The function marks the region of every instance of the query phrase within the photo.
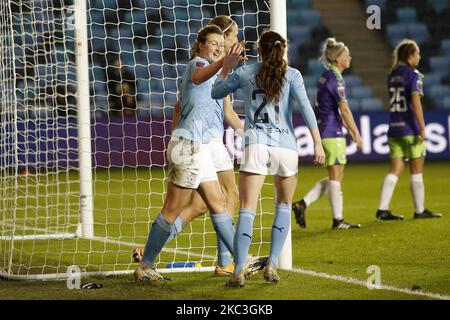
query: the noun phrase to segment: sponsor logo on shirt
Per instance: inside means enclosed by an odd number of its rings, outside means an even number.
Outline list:
[[[417,87],[418,91],[423,92],[423,82],[421,80],[417,80]]]
[[[201,61],[197,61],[199,62],[196,62],[196,68],[203,68],[205,66],[205,62]]]
[[[339,87],[338,88],[338,94],[341,99],[345,99],[345,87],[341,86]]]

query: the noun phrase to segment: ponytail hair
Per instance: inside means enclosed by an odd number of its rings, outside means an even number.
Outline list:
[[[399,63],[401,62],[410,65],[408,61],[409,57],[415,53],[417,50],[418,52],[418,47],[417,43],[413,40],[409,39],[404,39],[398,43],[393,52],[393,61],[391,71],[396,68]]]
[[[219,27],[222,30],[224,37],[228,37],[232,30],[233,25],[237,26],[236,22],[235,22],[229,17],[225,15],[219,15],[211,20],[208,24],[209,25],[215,25]]]
[[[336,61],[338,57],[342,54],[346,47],[344,43],[342,42],[337,42],[335,38],[330,37],[326,39],[323,46],[322,51],[321,58],[320,56],[319,60],[326,65],[329,65]]]
[[[284,82],[287,66],[287,62],[284,57],[287,46],[287,41],[278,33],[271,31],[267,31],[260,36],[259,44],[260,54],[262,59],[261,63],[261,67],[256,76],[256,83],[260,89],[264,89],[268,102],[273,102],[279,99]]]
[[[207,40],[209,34],[218,34],[223,36],[223,32],[222,32],[221,28],[216,25],[207,25],[199,31],[195,42],[191,51],[191,58],[192,58],[196,57],[199,53],[200,50],[199,45],[201,43],[205,43]]]

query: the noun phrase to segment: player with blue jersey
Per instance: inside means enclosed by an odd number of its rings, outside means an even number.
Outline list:
[[[358,151],[362,149],[362,140],[348,105],[345,92],[345,83],[341,73],[350,66],[351,57],[347,47],[342,42],[338,42],[333,38],[328,38],[324,45],[322,57],[327,69],[319,79],[317,90],[317,98],[315,109],[323,145],[326,155],[326,162],[328,177],[318,181],[308,193],[301,200],[294,203],[292,207],[297,221],[300,227],[306,228],[305,212],[307,207],[324,195],[328,194],[333,216],[332,229],[345,229],[360,228],[360,224],[352,224],[345,221],[343,217],[343,198],[341,187],[345,166],[347,162],[346,155],[346,141],[343,130],[344,125],[347,129],[352,140],[356,143]]]
[[[395,47],[393,66],[388,78],[388,87],[390,99],[390,118],[388,136],[388,142],[390,150],[391,164],[391,172],[385,177],[382,187],[379,206],[375,216],[380,220],[403,220],[403,216],[394,214],[388,209],[397,182],[404,169],[404,161],[410,160],[410,185],[415,207],[414,219],[427,218],[437,218],[442,216],[434,213],[424,208],[424,194],[423,171],[425,155],[425,124],[421,101],[423,94],[423,75],[416,69],[420,61],[420,50],[417,44],[412,40],[405,39]]]
[[[238,191],[235,180],[234,165],[223,142],[224,127],[223,122],[226,121],[238,134],[242,135],[243,129],[243,124],[233,109],[230,96],[223,99],[223,107],[218,103],[212,108],[205,110],[210,128],[211,138],[208,144],[209,151],[213,156],[213,160],[222,192],[227,201],[227,210],[232,218],[238,201]],[[185,227],[194,219],[206,213],[208,209],[205,203],[198,192],[193,191],[188,207],[184,208],[175,221],[170,235],[167,241],[169,241],[182,232]],[[223,32],[224,38],[224,51],[228,50],[237,42],[238,26],[229,16],[220,15],[212,19],[208,25],[218,25]],[[215,275],[222,276],[228,276],[234,272],[234,264],[230,253],[219,236],[217,240],[218,255],[217,264],[214,271]],[[172,127],[173,132],[177,126],[180,116],[180,100],[175,104]],[[140,262],[144,253],[144,247],[138,247],[133,250],[133,256],[136,262]],[[260,268],[259,261],[265,260],[262,258],[253,260],[251,273]],[[193,56],[197,55],[198,48],[194,47],[192,51]],[[241,60],[246,60],[245,55]],[[205,62],[205,68],[209,62]]]
[[[298,162],[298,154],[292,122],[293,97],[297,100],[306,123],[310,129],[314,141],[315,163],[322,164],[325,158],[315,117],[306,94],[302,77],[299,71],[289,67],[284,57],[287,45],[286,41],[278,32],[264,32],[259,41],[258,53],[261,58],[261,63],[240,67],[233,74],[229,75],[232,69],[239,62],[239,52],[231,51],[225,58],[222,69],[213,87],[212,97],[216,99],[222,98],[240,88],[244,93],[245,116],[244,151],[240,169],[240,211],[234,241],[234,250],[235,270],[227,285],[239,287],[245,285],[245,265],[252,238],[252,227],[256,212],[258,197],[267,174],[274,175],[274,183],[276,191],[275,217],[272,228],[270,253],[264,273],[266,281],[277,283],[279,279],[277,272],[278,260],[290,226],[290,208],[297,180]]]
[[[211,131],[212,135],[208,147],[212,155],[221,189],[227,201],[227,210],[232,218],[238,201],[238,191],[235,180],[234,165],[223,142],[224,128],[224,120],[235,130],[241,135],[243,131],[243,124],[233,109],[230,97],[224,97],[222,108],[216,107],[214,108],[210,123],[214,130]],[[194,192],[188,207],[185,208],[178,218],[180,228],[176,231],[179,233],[192,220],[206,213],[208,209],[198,192]],[[229,50],[233,44],[238,43],[238,25],[228,16],[221,15],[212,19],[208,25],[216,25],[220,27],[224,34],[224,51]],[[234,269],[234,265],[230,253],[220,238],[217,239],[218,251],[218,258],[215,270],[215,274],[221,276],[230,275]],[[177,125],[179,118],[175,111],[174,120],[174,128]]]
[[[220,70],[223,60],[221,60],[224,44],[223,31],[217,26],[208,26],[199,31],[194,47],[198,48],[198,53],[189,63],[183,76],[181,91],[181,101],[182,105],[179,123],[173,133],[167,150],[168,166],[168,184],[167,193],[162,210],[155,219],[150,231],[142,260],[136,269],[134,275],[137,280],[146,281],[156,281],[164,279],[155,269],[155,261],[172,231],[174,223],[181,212],[189,203],[193,191],[197,189],[210,210],[212,222],[216,231],[232,253],[233,247],[234,230],[231,219],[226,209],[226,201],[221,191],[213,161],[207,145],[215,134],[215,128],[209,124],[214,115],[211,110],[222,107],[222,100],[211,99],[211,90],[216,73]],[[237,45],[235,50],[240,53],[244,50],[241,45]]]

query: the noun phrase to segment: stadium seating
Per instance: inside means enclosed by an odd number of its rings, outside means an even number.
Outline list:
[[[376,6],[380,7],[381,10],[383,10],[385,9],[387,0],[365,0],[365,4],[367,8],[368,7],[372,5],[376,5]]]
[[[450,38],[446,38],[448,39],[442,39],[441,44],[441,51],[442,55],[450,56]]]
[[[422,58],[418,69],[426,74],[424,82],[425,99],[429,102],[426,106],[438,108],[443,108],[443,104],[448,90],[444,88],[450,84],[450,26],[449,22],[450,16],[450,0],[428,0],[424,1],[406,0],[390,0],[388,6],[381,5],[383,12],[382,24],[384,25],[386,40],[390,47],[394,48],[399,41],[404,38],[410,38],[416,41],[420,46]],[[367,5],[377,2],[377,0],[365,0],[363,3]]]
[[[444,76],[449,74],[450,70],[450,57],[440,56],[436,56],[438,57],[431,57],[429,61],[432,72]]]
[[[379,111],[383,110],[383,105],[381,101],[381,100],[374,98],[364,98],[362,99],[361,100],[361,111]]]
[[[430,0],[430,3],[434,11],[439,14],[450,8],[450,1],[448,0]]]
[[[446,97],[445,97],[442,102],[442,109],[450,110],[450,96]]]
[[[363,86],[359,86],[351,88],[351,90],[347,90],[347,95],[351,97],[351,98],[360,99],[371,98],[372,96],[372,91],[370,88]]]
[[[398,8],[396,13],[397,17],[397,21],[401,24],[417,23],[417,12],[415,8],[411,7],[401,7],[403,8]]]
[[[288,0],[287,2],[288,10],[292,8],[293,9],[303,10],[304,9],[310,9],[311,7],[311,0]]]

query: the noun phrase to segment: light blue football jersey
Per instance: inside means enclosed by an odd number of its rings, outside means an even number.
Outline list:
[[[205,59],[198,57],[194,57],[188,64],[182,78],[180,85],[180,100],[181,104],[180,117],[178,124],[172,134],[175,137],[182,137],[186,139],[206,144],[213,138],[222,138],[224,132],[223,121],[224,117],[223,112],[223,99],[214,100],[211,96],[211,90],[217,75],[213,76],[208,80],[196,86],[191,80],[192,72],[198,69],[207,67],[210,63]]]
[[[302,76],[298,70],[288,67],[286,71],[284,83],[278,103],[268,103],[263,89],[259,88],[256,83],[255,77],[261,66],[260,62],[252,65],[243,66],[235,70],[233,74],[229,75],[226,80],[218,76],[213,87],[211,94],[213,98],[218,99],[222,98],[240,88],[244,94],[245,118],[245,126],[244,145],[255,144],[265,144],[269,146],[279,147],[297,150],[296,140],[292,122],[292,114],[294,103],[293,97],[297,101],[306,124],[310,129],[317,128],[317,122],[312,108],[307,96]]]

